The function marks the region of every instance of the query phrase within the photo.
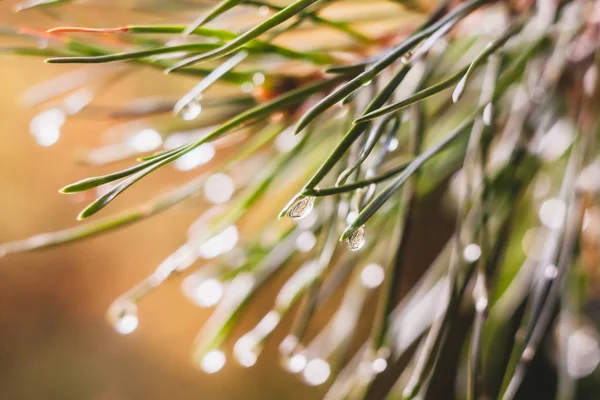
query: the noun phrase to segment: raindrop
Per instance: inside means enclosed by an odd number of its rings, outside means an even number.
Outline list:
[[[488,103],[484,108],[482,118],[484,125],[489,126],[491,126],[493,122],[493,107],[492,103]]]
[[[458,83],[454,90],[452,94],[452,100],[455,104],[461,97],[464,92],[466,84],[466,80],[467,76],[465,74]]]
[[[185,105],[181,110],[179,114],[182,119],[186,121],[190,121],[195,119],[201,114],[202,108],[198,100],[193,100]]]
[[[237,359],[240,365],[244,367],[250,367],[254,365],[255,364],[257,360],[257,356],[254,352],[250,351],[246,351],[248,352],[241,353],[237,355]]]
[[[384,371],[387,367],[387,361],[383,358],[378,358],[374,360],[372,364],[373,371],[376,373],[380,373]]]
[[[304,253],[310,251],[315,245],[317,241],[316,237],[313,232],[309,231],[304,231],[297,237],[296,242],[296,246],[299,251]]]
[[[233,194],[235,190],[233,180],[227,175],[222,173],[218,173],[213,175],[208,178],[205,184],[204,191],[205,196],[207,200],[214,204],[219,204],[227,202]]]
[[[256,362],[258,357],[254,349],[256,343],[249,334],[240,337],[235,344],[233,349],[234,355],[239,364],[244,367],[249,367],[253,366]]]
[[[185,293],[194,301],[194,303],[201,307],[210,307],[219,302],[223,295],[224,291],[223,284],[218,279],[214,278],[203,279],[198,281],[194,275],[192,275],[184,280],[183,288]]]
[[[322,384],[326,382],[329,377],[331,370],[329,364],[324,360],[319,358],[315,358],[317,359],[310,360],[306,365],[303,372],[303,376],[305,380],[309,385],[313,386],[317,386]]]
[[[544,275],[546,279],[550,280],[555,279],[558,275],[558,269],[555,265],[551,264],[550,264],[546,266],[544,270]]]
[[[365,287],[372,289],[377,287],[383,282],[385,275],[383,267],[377,264],[367,264],[363,269],[360,275],[361,281]]]
[[[294,354],[289,360],[287,366],[288,370],[293,373],[298,373],[302,371],[303,371],[307,364],[307,360],[305,356],[301,354]]]
[[[409,51],[400,57],[400,62],[405,65],[406,65],[410,64],[414,53],[413,51]]]
[[[295,135],[293,129],[289,128],[290,129],[286,129],[277,136],[274,142],[275,148],[281,153],[289,152],[300,142],[301,138],[299,135]]]
[[[551,198],[543,202],[539,210],[539,217],[542,224],[551,229],[556,229],[560,228],[563,224],[566,212],[566,206],[565,202],[559,199],[555,198]]]
[[[252,92],[254,88],[254,87],[253,83],[248,81],[249,82],[246,82],[242,83],[240,87],[242,92],[247,94]]]
[[[122,300],[117,300],[110,308],[108,312],[108,317],[116,331],[121,334],[131,334],[137,327],[139,322],[137,314],[137,307],[133,302]]]
[[[125,315],[115,324],[115,328],[119,333],[124,334],[129,334],[133,332],[137,328],[139,321],[137,315]]]
[[[215,149],[212,143],[205,143],[187,153],[175,160],[174,165],[177,170],[184,171],[188,171],[208,162],[214,157],[215,153]]]
[[[142,152],[148,152],[157,149],[162,143],[162,138],[160,134],[156,131],[152,129],[144,129],[134,135],[129,139],[129,143],[135,151]]]
[[[364,231],[364,227],[361,226],[356,230],[350,234],[350,235],[344,242],[347,248],[352,251],[356,251],[362,248],[365,243]]]
[[[255,85],[262,85],[265,81],[265,75],[259,72],[253,74],[252,80]]]
[[[482,296],[478,298],[475,303],[475,307],[478,312],[483,312],[487,309],[488,305],[488,298],[484,296]]]
[[[535,349],[534,349],[531,347],[526,347],[523,351],[522,356],[522,360],[529,361],[531,361],[535,355]]]
[[[60,128],[55,126],[48,126],[41,130],[34,132],[35,139],[38,144],[43,147],[48,147],[56,143],[60,137]]]
[[[296,219],[300,219],[304,218],[310,214],[314,206],[315,197],[309,196],[299,196],[294,202],[291,207],[287,210],[286,215],[291,218]]]
[[[567,350],[567,368],[569,375],[576,379],[582,378],[594,372],[600,362],[600,347],[597,336],[594,330],[589,328],[580,328],[569,335]]]
[[[480,258],[481,254],[481,250],[480,246],[474,243],[468,244],[465,248],[463,252],[463,256],[466,261],[470,263],[477,261]]]
[[[226,357],[224,353],[220,350],[210,350],[202,359],[200,365],[205,372],[210,374],[215,373],[222,369],[226,361]]]
[[[557,121],[539,141],[538,150],[540,157],[543,161],[550,162],[554,161],[563,155],[573,143],[575,136],[575,129],[571,122],[564,119]]]
[[[600,160],[597,160],[592,163],[583,169],[579,175],[576,182],[578,188],[584,191],[594,192],[599,191],[600,187]]]
[[[60,137],[60,129],[66,120],[66,114],[61,108],[53,108],[41,112],[32,119],[29,127],[30,131],[39,145],[43,147],[48,147],[56,143]]]
[[[269,9],[269,7],[265,5],[258,7],[258,14],[261,16],[268,16],[270,12]]]

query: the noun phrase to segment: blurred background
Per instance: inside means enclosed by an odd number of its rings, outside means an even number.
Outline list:
[[[294,377],[274,367],[276,348],[269,349],[253,369],[245,369],[230,363],[216,375],[206,375],[191,365],[190,352],[194,338],[211,311],[195,307],[182,295],[178,284],[167,285],[148,299],[140,309],[140,327],[131,335],[118,335],[106,321],[105,311],[115,298],[154,270],[159,262],[183,242],[187,226],[200,213],[193,203],[189,206],[178,207],[138,225],[64,247],[0,258],[0,399],[192,399],[301,399],[312,398],[324,389],[308,388]],[[30,120],[41,110],[25,108],[18,99],[30,86],[69,70],[68,66],[43,65],[42,59],[0,55],[0,128],[2,139],[0,160],[0,242],[25,238],[37,233],[53,231],[75,225],[77,212],[91,199],[58,194],[58,189],[67,183],[113,169],[115,164],[103,170],[74,164],[74,153],[97,140],[97,134],[109,126],[104,122],[74,118],[65,125],[56,144],[48,147],[39,146],[29,131]],[[144,71],[121,82],[117,90],[108,91],[102,99],[108,103],[128,94],[165,92],[165,85],[175,93],[184,93],[194,82],[190,80],[170,77],[166,80],[159,71]],[[178,174],[181,182],[175,182],[169,170],[160,172],[123,197],[121,202],[111,212],[140,202],[159,191],[186,180],[192,175]],[[44,28],[55,26],[56,22],[36,11],[15,14],[11,11],[15,1],[0,1],[0,20],[3,25],[19,24]],[[6,39],[0,39],[0,46],[8,44]],[[103,18],[101,12],[89,18]]]

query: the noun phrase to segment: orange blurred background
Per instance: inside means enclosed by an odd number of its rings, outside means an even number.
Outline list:
[[[120,336],[106,322],[105,311],[116,297],[153,271],[159,262],[183,242],[187,226],[201,212],[192,202],[143,222],[109,234],[62,247],[0,258],[0,399],[192,399],[303,399],[317,397],[324,389],[309,389],[294,377],[273,366],[277,363],[275,343],[271,343],[254,368],[244,369],[230,362],[216,375],[208,375],[191,366],[190,351],[194,337],[209,314],[208,310],[198,309],[182,296],[177,283],[167,284],[140,305],[140,326],[132,335]],[[89,199],[58,194],[58,189],[67,183],[114,169],[115,165],[104,168],[92,168],[74,164],[76,150],[96,142],[97,135],[109,126],[106,122],[73,118],[66,123],[56,144],[47,148],[37,145],[28,128],[31,119],[40,109],[28,109],[19,103],[20,95],[31,86],[67,70],[67,66],[43,64],[42,59],[0,55],[0,127],[2,138],[0,151],[0,242],[22,239],[37,233],[57,230],[77,224],[75,217]],[[125,80],[103,97],[104,102],[129,94],[183,93],[193,82],[187,79],[164,77],[158,71],[143,71]],[[138,203],[174,184],[172,171],[160,171],[121,198],[107,213]],[[56,22],[36,10],[13,14],[14,1],[1,1],[0,6],[0,24],[33,26],[44,28],[55,26]],[[241,329],[251,327],[258,315],[243,319]],[[15,39],[1,38],[0,46],[10,45]],[[103,18],[101,12],[87,18]],[[267,305],[269,297],[260,300]],[[79,22],[87,16],[79,15]]]

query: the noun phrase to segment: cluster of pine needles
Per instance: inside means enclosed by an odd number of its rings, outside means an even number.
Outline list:
[[[66,194],[94,191],[99,196],[78,215],[83,220],[101,211],[126,190],[158,169],[172,166],[195,176],[188,182],[134,208],[65,230],[0,245],[0,256],[70,243],[144,220],[192,198],[204,196],[207,206],[189,228],[188,240],[143,281],[117,298],[107,315],[119,333],[131,333],[138,325],[136,310],[143,298],[166,282],[181,279],[184,294],[201,307],[216,307],[193,346],[193,360],[208,373],[218,372],[230,354],[241,366],[251,367],[281,321],[290,319],[289,330],[279,346],[283,366],[311,385],[329,384],[326,399],[367,399],[386,391],[388,398],[415,399],[427,394],[453,328],[468,323],[463,349],[452,371],[444,372],[455,384],[458,399],[514,399],[531,369],[533,360],[542,352],[557,374],[551,390],[560,399],[576,398],[581,380],[591,379],[600,360],[597,327],[592,306],[600,291],[599,127],[600,3],[596,0],[549,0],[526,1],[461,0],[428,5],[412,1],[297,0],[292,2],[225,0],[218,3],[150,2],[140,11],[161,20],[188,20],[181,24],[73,26],[77,9],[89,6],[68,0],[31,0],[18,3],[18,11],[42,12],[60,22],[50,30],[21,26],[2,29],[21,45],[0,48],[0,53],[43,57],[48,64],[85,64],[27,92],[29,106],[50,104],[32,120],[31,131],[38,143],[47,147],[58,140],[62,124],[76,115],[125,121],[109,145],[93,149],[80,157],[85,164],[102,165],[137,157],[128,168],[78,181],[61,189]],[[430,197],[442,197],[455,230],[416,284],[407,291],[399,292],[410,266],[406,261],[417,206]],[[142,68],[196,79],[189,91],[176,100],[162,94],[107,106],[96,105],[94,98]],[[272,309],[246,334],[232,339],[233,328],[265,285],[279,274],[289,277],[273,301]],[[313,336],[315,317],[340,290],[344,293],[329,321]],[[370,334],[356,347],[355,332],[367,323]],[[165,120],[160,129],[148,128],[157,116]],[[264,220],[247,226],[244,220],[257,214]],[[435,235],[439,227],[431,220],[425,228]],[[423,252],[439,251],[422,244]],[[115,17],[122,6],[113,3]],[[391,382],[383,392],[379,383]]]

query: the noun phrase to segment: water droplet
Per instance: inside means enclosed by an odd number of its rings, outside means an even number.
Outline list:
[[[559,119],[539,141],[537,150],[541,159],[547,162],[553,162],[562,156],[569,148],[572,144],[575,138],[575,128],[571,121],[564,119]]]
[[[209,143],[204,143],[187,153],[175,160],[174,165],[177,170],[184,171],[188,171],[208,162],[214,157],[215,153],[215,149],[213,144]]]
[[[295,135],[294,132],[293,127],[289,127],[291,128],[286,129],[278,135],[275,139],[274,144],[276,149],[281,153],[290,152],[301,140],[301,135]]]
[[[257,356],[254,352],[248,351],[248,352],[237,354],[237,359],[240,365],[244,367],[249,367],[253,366],[256,362],[258,357]]]
[[[235,225],[230,225],[220,233],[211,237],[200,245],[198,249],[198,254],[205,259],[211,259],[230,251],[235,247],[239,239],[239,233]]]
[[[412,52],[414,51],[409,51],[400,57],[400,62],[405,65],[411,63],[411,60],[414,53]]]
[[[399,142],[397,138],[392,138],[389,143],[388,146],[388,151],[391,152],[395,151],[399,146]]]
[[[468,244],[465,248],[463,252],[463,256],[466,261],[470,263],[477,261],[480,258],[481,254],[481,250],[480,246],[474,243]]]
[[[385,275],[383,267],[377,264],[367,264],[363,269],[360,275],[361,281],[365,287],[372,289],[377,287],[384,281]]]
[[[535,349],[529,346],[525,348],[522,354],[522,360],[527,361],[528,361],[532,360],[535,355]]]
[[[226,361],[226,357],[224,353],[220,350],[211,350],[203,357],[200,363],[201,368],[207,373],[211,374],[217,372],[222,369]]]
[[[462,96],[464,92],[466,85],[466,80],[467,76],[465,74],[458,83],[454,90],[452,94],[452,99],[455,104]]]
[[[475,303],[475,307],[478,312],[484,312],[486,309],[488,305],[488,298],[484,296],[482,296],[478,298]]]
[[[484,108],[482,118],[484,125],[489,126],[491,126],[493,122],[493,107],[492,103],[488,103]]]
[[[558,229],[563,225],[566,213],[566,207],[565,202],[559,199],[555,198],[551,198],[543,202],[539,210],[539,217],[542,224],[551,229]]]
[[[329,364],[325,360],[318,358],[309,361],[306,365],[303,372],[303,376],[305,380],[308,384],[312,386],[316,386],[320,385],[324,383],[328,380],[331,370]]]
[[[257,85],[262,85],[265,81],[265,75],[259,72],[258,72],[254,74],[253,73],[252,79],[254,84]]]
[[[309,231],[304,231],[297,237],[296,242],[296,246],[299,251],[304,253],[309,251],[316,245],[317,239],[313,232]]]
[[[600,347],[597,335],[593,327],[584,327],[576,330],[569,335],[567,347],[567,371],[573,378],[577,379],[582,378],[593,373],[600,362]]]
[[[362,248],[365,243],[364,231],[364,227],[361,226],[356,230],[350,234],[350,235],[344,242],[347,248],[352,251],[356,251]]]
[[[376,373],[380,373],[384,371],[387,367],[387,361],[383,358],[376,358],[372,363],[372,367],[374,372]]]
[[[182,286],[185,294],[196,304],[201,307],[210,307],[219,302],[223,295],[224,291],[223,284],[218,279],[214,278],[203,279],[195,275],[191,275],[185,279]]]
[[[551,264],[548,264],[544,270],[544,277],[550,280],[555,279],[558,275],[558,269],[555,265]]]
[[[144,129],[129,138],[128,142],[133,149],[138,152],[148,152],[157,149],[162,143],[162,138],[160,134],[156,131],[152,129]]]
[[[181,110],[179,114],[183,120],[188,121],[196,119],[200,114],[202,110],[202,108],[199,101],[195,100],[186,104]]]
[[[253,91],[254,87],[253,83],[248,81],[241,84],[240,88],[243,93],[250,93]]]
[[[583,169],[579,175],[576,182],[578,188],[584,191],[595,192],[600,190],[600,160],[597,160],[592,163]]]
[[[287,367],[290,372],[294,373],[298,373],[304,370],[307,364],[307,360],[305,356],[301,354],[295,354],[288,360]]]
[[[299,196],[294,202],[291,206],[286,213],[287,216],[294,219],[300,219],[304,218],[309,215],[312,210],[314,206],[315,197],[309,196]]]
[[[246,334],[238,339],[234,346],[233,351],[235,357],[239,364],[244,367],[249,367],[253,366],[256,362],[258,357],[255,351],[256,341],[252,338],[250,334]]]
[[[66,114],[61,108],[52,108],[41,112],[32,119],[29,128],[31,133],[35,138],[36,142],[43,147],[48,147],[56,143],[60,137],[60,130],[66,119]]]
[[[258,14],[261,16],[268,16],[270,12],[269,7],[265,5],[258,7]]]
[[[137,315],[124,315],[118,322],[115,326],[115,328],[119,333],[124,334],[129,334],[133,332],[137,328],[139,321]]]
[[[209,177],[206,181],[204,188],[204,194],[207,200],[214,204],[219,204],[227,202],[233,194],[235,189],[233,180],[227,175],[220,172]]]
[[[108,309],[108,318],[116,331],[121,334],[131,334],[137,327],[139,322],[137,314],[137,307],[133,302],[124,300],[118,300]]]

